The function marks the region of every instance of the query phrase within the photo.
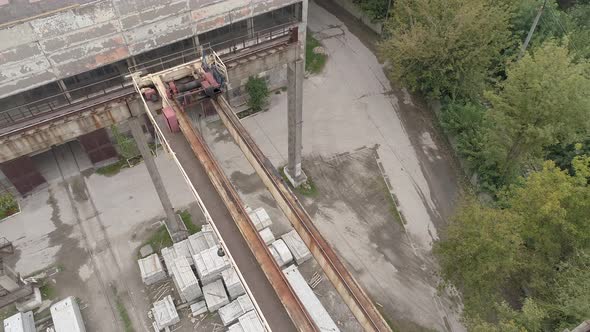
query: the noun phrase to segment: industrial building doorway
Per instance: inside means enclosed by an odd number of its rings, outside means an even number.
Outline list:
[[[23,156],[16,159],[11,160],[0,165],[2,171],[6,177],[13,185],[20,194],[23,195],[27,194],[40,185],[46,183],[45,179],[41,174],[35,164],[29,156]]]
[[[117,152],[111,141],[106,129],[102,128],[95,131],[78,137],[79,141],[88,155],[93,164],[97,164],[103,161],[118,157]]]

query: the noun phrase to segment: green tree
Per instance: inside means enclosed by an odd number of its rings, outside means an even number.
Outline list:
[[[503,61],[501,51],[511,44],[509,25],[510,13],[505,6],[486,0],[396,0],[392,12],[392,16],[386,23],[387,32],[391,37],[382,42],[379,46],[381,52],[390,65],[389,73],[394,80],[399,81],[410,89],[435,97],[449,95],[453,97],[477,97],[483,90],[492,66]]]
[[[518,215],[522,224],[520,235],[525,244],[524,253],[526,260],[522,265],[525,272],[521,282],[525,287],[537,295],[543,295],[549,290],[549,286],[556,275],[556,267],[575,253],[576,249],[588,247],[590,243],[590,223],[586,220],[590,214],[590,199],[587,181],[583,175],[587,170],[582,161],[588,159],[577,157],[575,163],[576,175],[572,176],[557,167],[554,162],[548,161],[544,163],[542,170],[531,173],[522,184],[514,185],[500,197],[501,204],[514,214]]]
[[[590,312],[590,255],[584,252],[582,252],[569,262],[562,264],[559,268],[561,272],[557,278],[554,289],[556,296],[556,300],[554,305],[550,306],[555,312],[552,325],[559,326],[560,331],[567,327],[571,329],[578,325],[581,321],[588,319]]]
[[[374,21],[381,21],[385,19],[389,3],[390,0],[353,0],[354,3],[364,12],[368,14],[370,18]]]
[[[522,245],[518,230],[519,224],[514,215],[507,211],[483,206],[474,199],[468,199],[460,208],[458,213],[446,230],[443,241],[437,243],[434,250],[438,255],[443,278],[462,289],[467,311],[486,312],[490,302],[500,299],[499,294],[500,290],[507,286],[512,275],[519,270],[519,263],[518,254]]]
[[[503,183],[510,183],[514,178],[522,173],[523,164],[527,162],[536,162],[544,156],[545,148],[551,145],[572,143],[587,136],[590,123],[590,80],[588,76],[589,70],[587,63],[574,63],[568,49],[554,41],[549,41],[508,68],[507,78],[499,87],[499,91],[484,94],[493,107],[486,113],[486,128],[484,136],[484,149],[482,158],[488,162],[495,164],[500,173]]]
[[[120,155],[125,159],[130,159],[139,155],[140,153],[136,143],[134,139],[119,132],[117,125],[112,125],[111,130],[119,150]]]
[[[587,219],[590,214],[590,157],[576,156],[572,162],[574,174],[561,170],[551,161],[544,162],[542,170],[532,172],[527,178],[523,178],[500,194],[496,206],[488,207],[474,200],[469,200],[461,206],[441,240],[435,246],[435,251],[439,258],[444,279],[463,290],[466,319],[471,331],[527,331],[552,330],[575,325],[590,313],[587,300],[590,295],[590,256],[584,253],[590,252],[590,224]]]
[[[249,97],[248,101],[248,105],[254,113],[261,111],[268,101],[269,93],[266,81],[262,78],[250,76],[248,80],[245,87]]]

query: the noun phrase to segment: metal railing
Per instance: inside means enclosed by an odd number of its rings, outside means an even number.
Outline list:
[[[129,72],[153,73],[174,67],[200,58],[204,52],[209,55],[214,54],[213,62],[218,67],[217,63],[222,63],[220,57],[235,53],[241,50],[287,36],[297,24],[297,22],[290,22],[253,32],[212,45],[209,43],[171,54],[129,67]],[[129,88],[132,84],[128,77],[120,75],[108,79],[58,93],[41,99],[0,111],[0,128],[19,123],[31,118],[39,116],[59,110],[69,106],[80,104],[87,101],[125,88]],[[212,49],[216,52],[206,52]]]
[[[6,110],[0,111],[0,127],[3,127],[24,121],[30,118],[40,116],[47,113],[53,112],[68,106],[76,105],[121,89],[133,86],[131,81],[124,76],[116,76],[111,78],[73,89],[64,91],[41,99],[11,108]]]
[[[297,24],[297,22],[291,22],[258,31],[253,32],[214,44],[206,43],[181,51],[174,53],[156,59],[145,61],[128,68],[131,73],[140,71],[144,74],[159,72],[197,59],[203,56],[203,51],[208,54],[207,50],[212,50],[216,52],[219,57],[237,52],[237,51],[282,37],[287,36]]]

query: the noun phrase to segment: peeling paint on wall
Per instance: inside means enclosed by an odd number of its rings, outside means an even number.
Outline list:
[[[53,81],[77,74],[145,52],[207,31],[297,2],[296,0],[98,0],[90,3],[85,2],[77,7],[8,27],[0,28],[0,98],[13,94]]]

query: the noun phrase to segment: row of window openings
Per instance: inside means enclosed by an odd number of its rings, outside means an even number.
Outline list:
[[[51,110],[51,109],[79,99],[119,84],[123,84],[124,76],[128,70],[128,60],[122,60],[62,80],[62,84],[54,82],[3,99],[0,105],[0,112],[12,109],[11,114],[5,114],[5,119],[0,118],[0,123],[7,121],[14,121]],[[251,19],[241,21],[198,35],[199,44],[222,45],[225,41],[229,42],[248,37],[277,25],[299,21],[301,16],[300,4],[295,4],[263,14]],[[178,60],[178,64],[191,60],[190,56],[197,57],[194,51],[196,44],[193,37],[134,56],[133,59],[135,64],[146,63],[173,54],[183,54]],[[18,106],[28,104],[32,100],[42,100],[48,98],[44,103],[24,108]],[[93,85],[86,88],[80,88],[89,85]],[[98,83],[107,80],[103,84]],[[184,54],[185,50],[189,54]]]

